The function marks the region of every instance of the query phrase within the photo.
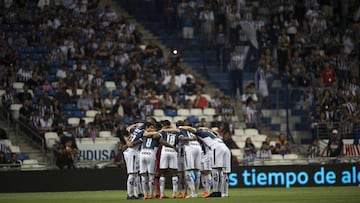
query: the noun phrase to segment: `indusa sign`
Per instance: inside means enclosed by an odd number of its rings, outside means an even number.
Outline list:
[[[229,174],[229,184],[233,187],[287,187],[285,188],[304,186],[330,186],[334,185],[339,186],[360,186],[360,165],[353,164],[340,164],[338,165],[305,165],[297,166],[293,165],[283,166],[251,167],[247,167],[235,168],[233,173]]]

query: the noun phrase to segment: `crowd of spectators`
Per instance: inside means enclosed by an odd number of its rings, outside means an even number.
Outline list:
[[[236,88],[240,88],[240,95],[243,94],[242,80],[238,81],[243,75],[243,71],[256,72],[255,85],[261,107],[270,107],[268,97],[274,79],[280,79],[281,85],[290,87],[290,101],[307,111],[314,129],[321,122],[344,124],[344,129],[340,129],[341,133],[352,132],[358,128],[356,123],[359,119],[358,107],[359,99],[359,76],[360,6],[358,1],[332,1],[310,0],[295,1],[293,0],[275,1],[257,0],[259,1],[231,0],[203,1],[183,0],[175,4],[177,9],[172,9],[176,14],[184,39],[198,36],[210,46],[219,49],[229,47],[234,50],[231,54],[228,69],[233,79],[232,86],[232,93],[236,95]],[[257,65],[253,66],[246,65],[237,45],[248,45],[258,48],[253,55]],[[338,126],[329,126],[326,131],[328,135],[331,129]]]
[[[61,138],[65,131],[75,137],[99,137],[99,131],[106,130],[112,131],[119,136],[123,135],[126,125],[144,120],[147,116],[153,116],[154,109],[205,108],[210,107],[216,109],[218,115],[221,119],[219,126],[226,136],[226,140],[231,140],[231,135],[233,130],[232,121],[235,111],[228,99],[216,92],[213,98],[208,99],[202,95],[205,83],[203,79],[194,75],[188,70],[183,68],[175,53],[166,56],[155,40],[144,40],[142,35],[137,26],[126,17],[118,14],[107,5],[100,8],[98,0],[64,1],[45,1],[32,0],[28,1],[2,1],[0,39],[1,54],[0,73],[0,85],[5,91],[1,98],[1,104],[8,112],[11,104],[22,104],[19,114],[19,120],[24,123],[43,136],[45,132],[56,131]],[[87,123],[82,119],[75,126],[68,123],[68,117],[84,117],[87,110],[94,110],[98,112],[92,122]],[[67,139],[60,139],[61,145],[58,153],[66,152]],[[65,155],[62,163],[58,163],[61,168],[71,168],[72,163],[68,163]],[[14,84],[19,82],[24,83],[23,88],[14,88]],[[108,81],[115,82],[115,87],[106,86]],[[209,124],[205,119],[201,119],[202,125]],[[193,99],[185,99],[187,96],[194,96]]]

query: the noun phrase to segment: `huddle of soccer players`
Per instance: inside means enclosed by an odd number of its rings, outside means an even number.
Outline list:
[[[126,138],[127,149],[123,152],[128,174],[127,187],[128,199],[140,199],[138,198],[151,199],[157,197],[161,199],[168,198],[165,194],[165,174],[171,172],[173,188],[172,198],[194,198],[198,196],[198,192],[201,180],[204,191],[201,197],[228,197],[228,175],[231,170],[231,154],[229,149],[223,142],[216,129],[211,129],[203,127],[194,128],[186,121],[178,121],[175,128],[168,120],[158,122],[153,118],[148,118],[145,123],[138,123],[128,126],[127,130],[129,134]],[[212,185],[212,193],[209,192]]]

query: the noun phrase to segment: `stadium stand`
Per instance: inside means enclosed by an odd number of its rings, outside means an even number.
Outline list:
[[[292,142],[308,144],[312,138],[326,138],[331,130],[326,125],[336,128],[347,138],[355,138],[360,124],[351,122],[359,119],[359,71],[358,67],[359,49],[359,28],[358,21],[336,12],[325,13],[328,5],[335,12],[340,6],[335,4],[312,4],[303,0],[302,13],[298,14],[298,5],[291,1],[285,5],[287,9],[269,9],[284,6],[281,1],[273,1],[270,6],[267,1],[249,1],[235,12],[243,20],[249,23],[256,36],[248,36],[242,32],[248,29],[240,22],[234,22],[235,17],[222,11],[232,11],[236,1],[206,1],[202,4],[192,1],[191,8],[197,17],[201,16],[204,5],[209,5],[214,15],[212,38],[221,33],[216,29],[221,23],[225,28],[225,43],[220,45],[204,37],[204,30],[200,29],[203,22],[198,18],[194,20],[194,37],[189,41],[179,38],[182,25],[181,13],[184,7],[177,2],[172,5],[174,18],[171,27],[163,24],[163,16],[153,10],[139,6],[129,7],[128,1],[118,1],[133,17],[158,36],[161,42],[145,39],[138,26],[123,13],[117,13],[108,7],[100,7],[96,1],[84,1],[70,5],[53,4],[40,7],[35,0],[30,0],[22,5],[27,12],[22,15],[12,15],[19,12],[20,6],[17,2],[11,2],[4,11],[1,25],[3,54],[1,56],[1,65],[6,71],[1,71],[1,106],[15,121],[25,115],[25,125],[36,133],[40,127],[53,127],[60,131],[69,131],[78,125],[82,117],[85,121],[87,131],[94,127],[98,133],[97,137],[103,137],[101,132],[105,131],[110,132],[121,123],[128,125],[139,121],[143,121],[149,116],[172,121],[187,119],[197,125],[203,118],[208,122],[212,121],[212,116],[220,112],[219,106],[208,106],[203,109],[193,108],[194,94],[185,94],[185,83],[175,78],[173,82],[166,81],[172,68],[178,76],[185,72],[183,69],[189,66],[200,74],[194,77],[193,92],[199,89],[210,103],[213,98],[201,80],[205,78],[212,81],[224,93],[232,98],[232,104],[239,104],[230,119],[233,139],[241,148],[246,137],[252,137],[257,148],[267,135],[276,135],[281,131],[285,131]],[[243,129],[238,127],[244,122],[242,111],[246,110],[239,101],[238,95],[234,96],[230,82],[228,68],[231,64],[233,47],[239,44],[241,52],[246,56],[244,71],[241,80],[243,87],[254,82],[259,100],[256,104],[257,120],[261,124],[258,129]],[[156,96],[169,92],[176,108],[165,108],[163,104],[149,95],[154,91]],[[182,61],[177,60],[180,55],[169,54],[160,47],[160,43],[179,50]],[[259,82],[262,73],[267,74],[266,83],[269,95],[262,93]],[[323,72],[328,71],[327,64],[335,73],[334,78],[324,82]],[[32,102],[31,111],[24,110],[22,97],[30,97]],[[360,5],[357,1],[346,2],[349,9],[348,16]],[[43,136],[38,133],[42,140],[51,143],[47,147],[53,146],[54,138],[48,138],[46,131]],[[92,97],[95,92],[101,96],[101,102],[94,102]],[[30,96],[22,94],[25,83],[30,89]],[[46,112],[51,114],[49,121],[42,118]],[[84,92],[88,95],[87,99],[78,99]],[[134,0],[131,5],[140,5],[142,1]],[[234,151],[235,155],[242,157],[240,151]],[[289,25],[290,20],[296,24],[294,33],[294,26]],[[325,22],[326,26],[317,26],[319,22]],[[113,93],[114,99],[108,99],[109,93]],[[67,94],[59,94],[64,87]],[[61,113],[66,113],[66,118],[61,118]],[[165,8],[157,8],[163,13]],[[237,27],[232,27],[230,23],[235,23]],[[266,10],[268,15],[259,11]],[[290,160],[297,159],[295,154]],[[283,43],[279,39],[288,41]],[[222,115],[222,122],[226,121]]]

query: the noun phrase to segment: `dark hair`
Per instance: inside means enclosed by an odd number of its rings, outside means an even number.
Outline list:
[[[176,123],[176,125],[177,127],[182,126],[185,124],[183,120],[178,120]]]
[[[168,120],[162,120],[161,123],[162,126],[170,126],[171,124],[172,123]]]

